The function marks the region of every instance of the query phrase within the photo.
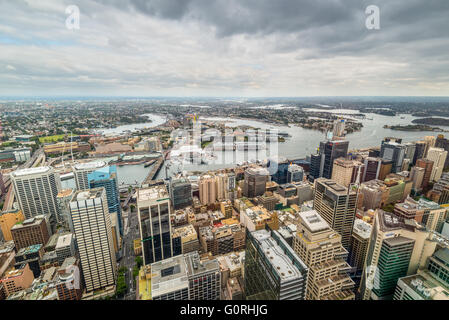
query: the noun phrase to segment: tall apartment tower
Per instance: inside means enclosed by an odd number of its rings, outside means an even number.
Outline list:
[[[361,178],[364,174],[364,169],[365,171],[364,165],[360,162],[355,160],[351,160],[343,158],[339,158],[334,160],[333,168],[332,173],[332,180],[346,187],[348,187],[351,183],[355,183],[358,178],[361,180]]]
[[[428,150],[426,159],[433,161],[433,166],[430,178],[430,181],[435,182],[433,181],[437,181],[440,179],[443,172],[444,167],[448,152],[441,148],[438,148],[432,147]]]
[[[412,168],[410,172],[410,178],[412,181],[412,187],[415,191],[420,191],[422,190],[422,186],[425,173],[425,169],[420,167],[415,166],[415,167]]]
[[[175,256],[181,254],[182,250],[180,237],[176,238],[172,238],[173,231],[170,217],[171,213],[171,207],[169,195],[165,185],[158,185],[148,188],[142,188],[137,190],[137,205],[139,221],[140,234],[142,245],[144,264],[145,265]]]
[[[334,160],[341,157],[346,158],[348,151],[349,141],[345,141],[341,140],[342,141],[328,141],[320,142],[319,153],[321,157],[320,168],[320,172],[319,177],[323,177],[331,180]]]
[[[246,197],[252,198],[263,195],[266,189],[266,184],[268,181],[269,173],[267,169],[261,168],[249,168],[245,170],[244,177],[244,182],[243,195]]]
[[[348,253],[342,246],[340,234],[331,229],[327,222],[314,210],[299,213],[299,224],[293,242],[293,249],[309,269],[307,279],[306,300],[354,300],[355,296],[353,291],[354,283],[347,274],[351,269],[346,260]]]
[[[416,221],[402,218],[394,214],[383,211],[379,209],[376,213],[368,247],[367,256],[365,260],[360,289],[361,298],[365,300],[387,300],[392,299],[398,279],[407,275],[416,273],[417,269],[425,264],[425,260],[430,256],[435,249],[437,241],[431,239],[427,241],[430,234],[425,228],[419,225]]]
[[[70,208],[72,223],[77,242],[80,259],[80,264],[82,269],[86,291],[90,293],[96,290],[101,289],[109,290],[113,288],[116,282],[116,258],[114,250],[112,230],[111,227],[111,218],[109,213],[105,188],[98,188],[96,189],[83,190],[75,192],[72,199],[69,204]]]
[[[227,194],[228,186],[227,188],[228,178],[226,173],[219,173],[216,175],[217,193],[217,200],[221,201],[227,199],[228,193]]]
[[[87,174],[88,183],[90,188],[97,188],[104,187],[106,191],[109,212],[111,215],[111,217],[114,221],[113,225],[115,226],[117,240],[122,233],[123,235],[123,228],[121,216],[121,212],[120,195],[119,191],[118,184],[117,170],[115,165],[112,166],[106,166],[91,172]]]
[[[199,197],[201,204],[206,205],[212,204],[216,202],[217,200],[217,188],[216,177],[212,175],[207,174],[202,176],[201,177],[199,181]]]
[[[92,173],[94,171],[102,168],[106,166],[106,162],[102,161],[96,161],[92,162],[79,164],[74,165],[72,168],[74,174],[76,186],[77,191],[78,190],[85,190],[90,188],[89,183],[88,174]]]
[[[445,138],[444,139],[444,135],[440,135],[442,134],[438,135],[435,143],[435,147],[444,149],[445,151],[449,152],[449,139]],[[449,155],[446,159],[444,167],[444,169],[448,169],[449,167]]]
[[[277,231],[266,229],[262,229],[254,232],[246,231],[246,247],[244,269],[245,291],[245,296],[247,300],[304,300],[305,298],[308,269],[306,265]]]
[[[426,159],[418,159],[416,163],[416,166],[425,169],[424,176],[422,182],[422,188],[425,189],[428,187],[430,181],[434,163],[432,160]]]
[[[59,174],[55,172],[53,168],[48,166],[40,167],[17,170],[10,174],[14,188],[14,191],[19,204],[20,208],[26,219],[29,219],[35,216],[44,214],[47,216],[51,226],[55,228],[60,212],[56,197],[61,189],[61,183]]]
[[[332,180],[324,178],[315,179],[315,187],[314,208],[329,225],[334,230],[340,234],[342,238],[341,242],[344,248],[348,249],[350,245],[352,231],[356,212],[358,192],[338,184]]]
[[[366,157],[364,161],[365,168],[362,179],[362,182],[378,179],[382,163],[382,159],[373,157]]]

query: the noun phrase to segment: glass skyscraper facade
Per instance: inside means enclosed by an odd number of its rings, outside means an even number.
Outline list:
[[[118,189],[117,170],[115,165],[103,167],[87,174],[88,183],[90,188],[97,188],[104,187],[106,191],[109,213],[117,213],[118,222],[119,226],[120,234],[123,235],[123,229],[121,215],[120,195]]]

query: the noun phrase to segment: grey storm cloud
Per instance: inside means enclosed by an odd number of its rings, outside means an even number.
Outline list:
[[[18,90],[42,90],[46,86],[56,90],[60,86],[66,93],[72,88],[106,88],[114,93],[133,88],[132,93],[166,94],[251,95],[311,95],[420,94],[449,95],[449,0],[183,0],[78,0],[0,1],[0,96],[17,85]],[[79,5],[81,13],[81,30],[69,31],[64,28],[65,7],[72,4]],[[368,30],[365,26],[365,7],[376,4],[380,9],[380,30]]]

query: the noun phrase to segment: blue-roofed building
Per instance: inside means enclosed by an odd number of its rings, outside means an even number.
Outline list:
[[[123,229],[121,215],[120,196],[118,187],[117,172],[116,165],[106,166],[98,169],[90,173],[88,173],[87,178],[90,189],[104,187],[106,191],[109,212],[112,214],[116,213],[117,217],[119,230],[121,235],[123,235]]]

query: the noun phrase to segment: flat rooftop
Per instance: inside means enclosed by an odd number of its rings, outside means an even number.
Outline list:
[[[173,238],[180,237],[182,238],[193,237],[197,238],[197,233],[193,225],[192,224],[189,224],[185,225],[174,228],[172,236]]]
[[[33,253],[37,252],[42,248],[42,244],[36,244],[26,247],[22,248],[18,251],[16,255],[24,255]]]
[[[138,189],[137,194],[137,200],[140,201],[157,200],[167,198],[169,197],[167,190],[165,186],[166,185],[156,185],[158,186],[154,186],[147,188],[142,188]]]
[[[307,228],[308,229],[312,232],[316,232],[330,229],[330,227],[326,221],[320,216],[316,210],[312,210],[308,211],[300,212],[299,215],[302,220]]]
[[[327,187],[328,187],[328,190],[330,190],[337,194],[347,194],[347,188],[330,179],[321,178],[316,180],[322,183]]]
[[[57,197],[60,198],[66,197],[72,195],[73,193],[73,189],[63,189],[58,193]]]
[[[188,288],[188,278],[186,264],[183,254],[178,256],[159,261],[151,264],[151,289],[152,297],[156,297],[164,294]]]
[[[77,164],[73,167],[77,170],[88,170],[100,168],[104,167],[106,164],[106,162],[102,161],[92,161],[94,162],[83,163]]]
[[[104,189],[105,188],[94,188],[96,189],[82,190],[78,191],[73,195],[72,202],[75,201],[82,201],[91,199],[98,198],[100,197]]]
[[[200,260],[200,256],[199,256],[198,252],[193,252],[185,255],[185,261],[187,268],[188,275],[193,276],[204,273],[205,272],[219,272],[220,269],[219,264],[217,259],[209,260]]]
[[[254,238],[259,242],[261,248],[265,255],[268,259],[273,267],[273,269],[278,275],[282,282],[289,281],[302,277],[302,275],[298,268],[294,265],[291,260],[284,252],[284,251],[276,242],[271,236],[270,231],[263,229],[251,233]],[[300,260],[299,257],[296,259]]]
[[[365,239],[369,239],[371,234],[372,226],[368,223],[361,219],[355,219],[353,229],[353,233],[359,235],[361,238]]]
[[[44,167],[36,167],[23,169],[17,170],[11,173],[12,176],[15,177],[22,177],[30,175],[40,174],[45,173],[51,170],[51,167],[47,166],[42,166]]]
[[[55,249],[57,250],[57,249],[68,246],[69,245],[72,243],[73,234],[71,233],[67,233],[69,234],[61,235],[59,236],[57,242]]]

